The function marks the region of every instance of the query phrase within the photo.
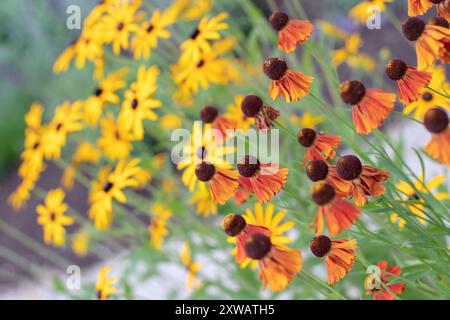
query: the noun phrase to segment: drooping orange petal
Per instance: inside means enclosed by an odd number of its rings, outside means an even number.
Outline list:
[[[283,29],[279,31],[278,36],[278,48],[285,53],[289,53],[293,52],[298,44],[304,44],[313,32],[313,25],[309,21],[305,20],[300,20],[290,19],[289,21]]]
[[[237,179],[239,175],[236,171],[224,169],[217,169],[216,167],[216,172],[212,178],[209,182],[209,186],[212,198],[216,202],[220,204],[224,204],[228,200],[234,195],[239,184],[238,185]]]
[[[437,134],[432,134],[431,139],[424,149],[427,154],[435,160],[440,163],[447,164],[450,168],[450,128],[447,128],[443,133]]]
[[[271,80],[269,87],[269,94],[273,100],[277,99],[280,96],[284,96],[287,103],[299,100],[309,93],[310,87],[313,80],[313,77],[305,75],[299,72],[288,69],[284,75],[278,80]]]
[[[352,269],[354,262],[356,258],[355,252],[357,248],[356,240],[341,239],[339,240],[333,240],[330,251],[325,258],[325,262],[328,275],[328,284],[332,285],[342,279]]]
[[[318,160],[322,160],[324,161],[332,159],[335,157],[336,153],[334,149],[339,147],[341,140],[340,136],[335,136],[325,135],[321,133],[318,133],[313,144],[306,151],[303,163],[305,164],[309,161]]]
[[[432,74],[428,72],[424,71],[419,71],[412,67],[408,66],[407,70],[402,78],[397,82],[398,88],[398,93],[399,99],[402,103],[407,104],[418,100],[421,94],[421,91],[428,85],[432,78]]]
[[[428,11],[432,6],[432,3],[428,0],[408,0],[408,16],[415,16],[422,15]]]

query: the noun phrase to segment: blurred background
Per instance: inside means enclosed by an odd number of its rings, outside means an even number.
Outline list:
[[[23,143],[24,122],[23,117],[32,102],[41,102],[50,115],[56,105],[66,100],[73,100],[87,97],[92,91],[92,65],[82,70],[71,68],[69,72],[58,75],[52,74],[52,65],[57,57],[78,34],[79,30],[67,30],[66,25],[66,10],[69,5],[78,5],[82,10],[83,19],[97,0],[1,0],[0,5],[0,138],[0,241],[0,298],[32,298],[57,297],[43,287],[41,291],[34,286],[36,272],[27,267],[27,261],[32,261],[43,268],[55,269],[64,272],[61,266],[68,262],[84,266],[89,266],[98,262],[97,256],[88,256],[84,258],[79,258],[72,254],[69,247],[64,250],[55,250],[49,247],[45,256],[38,253],[42,251],[42,228],[36,224],[35,207],[38,201],[32,198],[27,207],[19,212],[13,212],[6,202],[8,196],[18,183],[16,172]],[[398,41],[400,35],[392,21],[402,21],[406,16],[406,0],[388,4],[391,16],[391,20],[382,14],[382,28],[378,30],[371,30],[353,23],[347,16],[348,10],[361,1],[353,0],[340,1],[332,0],[303,0],[302,3],[309,18],[314,22],[318,19],[330,22],[349,32],[360,32],[364,41],[361,51],[378,58],[382,49],[388,49],[393,57],[401,55],[404,60],[413,64],[415,57],[412,47],[405,41]],[[56,166],[50,166],[43,175],[39,183],[43,189],[48,189],[59,181],[61,172]],[[77,204],[79,212],[86,212],[86,191],[76,189],[68,195],[68,203]],[[348,67],[343,65],[338,69],[341,79],[349,73]],[[256,1],[268,16],[270,12],[265,1]],[[167,1],[147,1],[151,4],[165,7]],[[241,17],[242,23],[245,28],[245,17]],[[276,1],[281,8],[284,1]],[[367,83],[373,81],[365,75]],[[338,43],[337,47],[342,47],[344,43]],[[32,250],[33,246],[41,250]],[[51,253],[57,251],[57,256]]]

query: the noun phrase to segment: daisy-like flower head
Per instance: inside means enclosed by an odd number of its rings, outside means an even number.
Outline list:
[[[427,88],[423,88],[420,92],[418,100],[411,103],[405,106],[402,112],[406,114],[413,113],[414,117],[418,120],[423,121],[424,116],[427,111],[432,108],[439,106],[445,109],[450,109],[450,101],[446,98],[438,94]],[[445,71],[442,65],[426,69],[432,74],[432,78],[430,82],[429,87],[438,89],[439,90],[450,91],[450,87],[447,81],[446,83]]]
[[[249,192],[256,195],[257,200],[262,203],[266,203],[275,196],[279,192],[286,182],[288,173],[288,168],[279,168],[271,163],[262,164],[256,157],[249,155],[244,155],[238,162],[237,167],[239,174],[239,178],[238,180],[240,189],[239,192]]]
[[[255,95],[248,95],[241,101],[241,110],[245,117],[250,118],[254,118],[255,125],[258,130],[265,131],[269,130],[274,127],[273,121],[280,116],[280,112],[271,106],[263,102],[261,98]]]
[[[310,87],[313,80],[313,77],[308,76],[296,71],[289,69],[284,59],[280,58],[269,58],[264,61],[263,70],[266,75],[270,80],[269,90],[269,94],[273,100],[277,99],[280,96],[284,96],[287,103],[288,102],[294,102],[299,100],[309,93]]]
[[[420,96],[420,92],[430,83],[432,77],[431,73],[424,71],[419,71],[413,67],[408,65],[402,60],[395,59],[389,61],[386,66],[386,73],[388,77],[392,80],[397,82],[399,100],[404,104],[408,104],[418,100]]]
[[[109,167],[104,167],[99,171],[98,180],[92,182],[89,198],[90,206],[89,213],[89,217],[95,221],[95,225],[97,229],[102,230],[108,229],[111,225],[113,216],[112,205],[113,199],[121,203],[125,203],[127,199],[123,191],[126,187],[135,187],[139,186],[139,182],[135,177],[143,170],[138,166],[140,159],[133,159],[129,161],[120,160],[113,171]]]
[[[132,149],[132,135],[128,128],[125,127],[122,121],[115,120],[113,114],[109,113],[105,118],[101,120],[101,135],[97,141],[98,146],[109,159],[114,160],[119,160],[126,159],[129,155]]]
[[[209,12],[212,7],[212,0],[178,0],[173,4],[173,8],[180,14],[181,19],[189,21],[198,19],[204,16]]]
[[[380,127],[385,120],[389,115],[393,109],[396,98],[395,94],[390,93],[383,90],[375,89],[367,89],[361,81],[355,80],[347,80],[341,84],[340,89],[341,97],[344,102],[352,106],[352,114],[353,122],[358,133],[367,134]]]
[[[60,157],[62,147],[66,144],[67,135],[80,130],[83,128],[82,119],[83,116],[82,111],[82,101],[76,101],[72,103],[64,102],[61,106],[57,107],[53,118],[50,123],[46,126],[43,138],[44,152],[46,159],[59,159]]]
[[[157,87],[156,81],[160,71],[156,66],[149,67],[148,69],[143,65],[139,67],[136,81],[131,86],[125,93],[125,96],[119,116],[118,121],[127,129],[131,131],[134,139],[138,140],[142,140],[144,136],[143,120],[150,120],[154,121],[158,119],[158,116],[152,109],[161,107],[161,102],[153,97]]]
[[[236,127],[236,121],[225,116],[219,115],[219,111],[216,107],[212,106],[205,106],[200,112],[200,118],[204,124],[211,124],[212,128],[219,130],[224,138],[227,137],[227,130],[231,129],[233,131]]]
[[[318,235],[322,234],[324,229],[325,219],[328,226],[329,234],[333,237],[350,228],[358,218],[361,211],[351,203],[337,197],[334,187],[325,181],[320,181],[315,183],[312,190],[311,196],[313,200],[319,207],[311,227],[315,226],[315,233]]]
[[[416,16],[425,14],[432,6],[434,1],[440,1],[438,0],[408,0],[408,16]]]
[[[198,287],[200,284],[197,279],[197,274],[200,270],[201,268],[201,264],[197,262],[193,262],[191,255],[189,243],[185,242],[187,243],[184,243],[183,248],[180,254],[181,259],[183,264],[187,270],[186,287],[189,290],[193,289],[194,287]]]
[[[355,21],[365,25],[369,18],[373,15],[375,10],[379,12],[384,12],[386,8],[386,3],[394,2],[392,0],[366,0],[362,1],[354,7],[349,11],[349,16]]]
[[[361,37],[358,33],[354,33],[345,38],[345,44],[343,48],[337,49],[332,52],[332,58],[334,63],[337,67],[344,63],[348,64],[352,68],[359,68],[367,71],[371,71],[375,68],[376,64],[374,60],[369,56],[363,53],[360,53],[359,50],[361,46]]]
[[[414,181],[412,186],[404,181],[400,181],[396,186],[397,190],[402,194],[401,199],[405,201],[413,201],[416,203],[406,204],[406,206],[410,212],[418,217],[420,223],[424,224],[427,222],[422,218],[425,218],[424,205],[425,199],[420,198],[415,191],[417,190],[421,193],[429,194],[432,193],[435,198],[439,200],[443,200],[450,199],[450,195],[446,192],[432,192],[445,182],[445,176],[441,175],[434,177],[425,183],[423,176],[420,176],[418,180]],[[406,220],[402,218],[396,213],[392,213],[389,220],[393,223],[398,223],[399,230],[402,231],[406,224]]]
[[[164,238],[166,237],[168,233],[167,222],[172,215],[172,211],[161,203],[157,202],[152,207],[152,214],[150,224],[148,228],[151,238],[150,243],[155,249],[159,251],[161,250]]]
[[[190,205],[196,205],[196,213],[205,217],[207,217],[210,215],[217,215],[217,203],[213,199],[209,191],[204,183],[199,183],[197,188],[191,198],[189,202]]]
[[[93,95],[88,98],[84,103],[83,108],[83,113],[85,121],[89,124],[95,126],[100,118],[102,114],[104,107],[108,104],[119,104],[119,97],[116,92],[127,85],[123,78],[129,70],[127,68],[123,68],[114,72],[101,81],[100,82],[95,90]]]
[[[381,272],[380,276],[381,284],[376,283],[377,279],[374,278],[375,274],[372,274],[366,277],[364,281],[364,285],[367,295],[373,294],[373,300],[394,300],[397,295],[402,294],[406,286],[404,283],[391,284],[392,279],[398,276],[402,273],[402,269],[397,266],[388,266],[387,261],[378,261],[378,266]]]
[[[100,300],[106,300],[110,295],[114,294],[117,290],[113,285],[114,285],[117,280],[117,279],[113,277],[109,277],[109,274],[111,270],[111,266],[107,265],[100,269],[98,276],[98,279],[96,285],[97,299]]]
[[[232,197],[233,197],[239,184],[237,181],[238,173],[235,171],[227,169],[221,169],[210,163],[203,161],[195,166],[194,174],[198,181],[205,183],[208,187],[213,201],[219,204],[223,204],[227,201]]]
[[[254,233],[247,237],[244,244],[244,248],[247,256],[252,259],[258,260],[259,268],[260,268],[259,277],[262,281],[265,289],[268,285],[272,291],[279,291],[284,290],[287,286],[301,270],[302,266],[302,258],[299,250],[294,250],[284,246],[273,244],[269,235],[262,233]]]
[[[447,166],[450,166],[450,136],[449,119],[447,113],[443,109],[439,108],[434,108],[427,111],[424,118],[424,125],[426,129],[430,132],[432,137],[428,143],[425,147],[425,151],[429,156],[435,160],[440,163],[447,164]]]
[[[150,58],[151,50],[157,47],[158,43],[158,39],[170,39],[171,33],[165,29],[174,23],[177,17],[172,8],[170,8],[165,11],[154,10],[149,21],[142,23],[136,33],[136,34],[131,43],[131,47],[133,50],[135,59],[143,58],[148,60]]]
[[[247,116],[242,112],[241,105],[244,98],[244,97],[239,95],[234,98],[234,103],[227,105],[227,112],[223,115],[226,117],[234,120],[236,124],[236,128],[237,128],[246,132],[249,128],[252,122],[251,118]]]
[[[273,29],[278,32],[278,48],[285,53],[289,53],[295,51],[297,45],[305,43],[313,32],[313,26],[308,20],[304,20],[290,19],[286,13],[282,12],[275,12],[269,17],[269,21]]]
[[[308,177],[311,181],[316,182],[321,180],[325,180],[327,178],[329,170],[328,164],[323,160],[312,160],[307,164],[306,169],[306,173]]]
[[[323,234],[312,239],[310,246],[311,251],[315,256],[320,258],[324,257],[326,267],[328,276],[328,284],[331,285],[339,281],[347,275],[351,270],[355,261],[356,257],[357,244],[356,240],[342,239],[331,240],[331,239]]]
[[[73,218],[65,215],[65,213],[68,209],[68,205],[64,203],[65,192],[60,189],[53,189],[48,192],[45,201],[44,205],[38,205],[36,209],[38,214],[37,223],[43,226],[44,234],[44,242],[47,244],[53,244],[56,246],[62,246],[65,241],[65,236],[66,232],[64,227],[73,224]]]
[[[223,21],[228,18],[228,14],[224,12],[212,18],[203,17],[200,21],[196,29],[194,29],[189,38],[183,42],[180,46],[182,53],[179,61],[183,64],[190,62],[198,63],[201,59],[201,54],[211,52],[211,46],[209,42],[211,40],[219,40],[221,37],[220,31],[228,28],[228,24]]]
[[[274,214],[275,208],[273,204],[269,204],[264,208],[261,204],[257,203],[254,208],[254,213],[248,208],[243,216],[232,214],[227,215],[223,221],[223,230],[230,236],[226,241],[230,243],[236,243],[236,246],[233,250],[233,254],[236,255],[236,262],[240,264],[243,269],[249,265],[254,269],[257,265],[257,261],[244,256],[245,252],[244,247],[245,238],[256,232],[270,234],[271,242],[277,245],[284,245],[292,242],[291,238],[285,235],[295,224],[291,221],[282,221],[287,213],[283,210]]]
[[[191,133],[189,142],[183,148],[183,159],[178,163],[177,168],[184,171],[182,175],[182,183],[187,186],[191,192],[193,192],[198,181],[195,175],[196,164],[197,165],[204,161],[213,165],[218,169],[229,169],[233,166],[226,162],[226,156],[235,152],[235,147],[224,146],[221,134],[216,130],[212,130],[210,125],[208,124],[202,127],[202,122],[194,122],[193,128]]]
[[[423,70],[433,65],[436,60],[440,60],[444,63],[450,63],[450,57],[449,51],[450,47],[450,31],[448,22],[442,18],[436,18],[427,24],[422,19],[415,17],[411,17],[404,21],[402,25],[403,34],[409,41],[415,41],[417,58],[417,66],[419,70]]]
[[[138,30],[138,26],[136,23],[136,15],[142,1],[140,1],[119,1],[111,3],[107,8],[106,15],[102,17],[99,28],[102,40],[107,43],[112,43],[113,52],[117,55],[120,54],[121,49],[129,49],[129,40],[130,34]]]
[[[307,149],[303,163],[306,165],[307,161],[318,160],[326,160],[333,159],[336,154],[334,148],[338,148],[340,144],[341,139],[339,136],[335,136],[325,135],[324,133],[315,131],[314,129],[308,128],[303,128],[298,132],[297,137],[298,143]]]
[[[338,196],[343,196],[354,197],[355,203],[358,206],[362,206],[366,204],[368,200],[367,197],[371,196],[378,197],[385,193],[385,188],[381,183],[389,178],[389,172],[371,166],[363,165],[357,156],[351,155],[347,155],[342,157],[337,161],[336,166],[330,166],[330,170],[327,181],[333,186]]]

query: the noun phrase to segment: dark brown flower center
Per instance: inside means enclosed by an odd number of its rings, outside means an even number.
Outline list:
[[[311,196],[314,202],[318,205],[325,205],[329,203],[334,199],[335,195],[335,192],[334,187],[324,181],[319,181],[314,184],[312,190]]]
[[[33,146],[32,148],[35,150],[38,148],[39,148],[40,144],[39,142],[36,142]]]
[[[151,23],[147,28],[146,31],[147,33],[151,33],[153,31],[154,27]]]
[[[260,112],[261,109],[263,105],[263,103],[262,99],[255,95],[248,95],[242,100],[241,105],[241,109],[243,113],[246,117],[253,117]]]
[[[443,109],[439,108],[434,108],[427,111],[424,118],[424,124],[427,130],[432,133],[440,133],[446,130],[449,124],[449,119],[447,114]]]
[[[439,4],[445,0],[429,0],[431,3],[435,4]]]
[[[253,259],[260,260],[264,258],[268,254],[270,250],[272,245],[269,237],[263,234],[259,233],[255,233],[250,236],[246,239],[244,247],[246,252],[247,256]]]
[[[314,142],[317,134],[316,131],[310,128],[304,128],[300,130],[297,135],[298,142],[304,147],[308,148],[313,145]]]
[[[103,90],[99,87],[97,87],[94,92],[94,95],[98,97],[99,96],[103,93]]]
[[[105,193],[109,192],[112,188],[113,187],[113,183],[112,183],[108,181],[103,185],[103,190]]]
[[[340,92],[342,100],[346,103],[351,105],[355,105],[359,103],[363,98],[365,96],[366,90],[364,85],[361,81],[355,80],[347,80],[342,83],[340,87]]]
[[[320,180],[324,180],[327,177],[329,168],[326,162],[322,160],[314,160],[309,162],[306,168],[306,171],[307,175],[311,181],[315,182]]]
[[[215,167],[213,164],[205,162],[201,162],[203,163],[198,164],[195,169],[195,173],[199,181],[206,182],[211,180],[215,173]]]
[[[263,68],[264,73],[272,80],[278,80],[282,78],[286,72],[288,68],[286,63],[284,59],[280,58],[269,58],[264,61]]]
[[[123,30],[125,25],[123,24],[125,23],[121,22],[119,23],[118,23],[116,27],[118,31],[122,31]]]
[[[260,168],[260,164],[257,158],[253,156],[250,155],[246,155],[238,162],[237,167],[238,171],[241,176],[246,177],[248,178],[253,176]]]
[[[54,222],[56,219],[56,214],[53,212],[51,212],[49,216],[49,220],[52,222]]]
[[[414,193],[408,197],[408,200],[420,200],[420,197],[415,193]]]
[[[136,110],[138,106],[138,100],[135,98],[134,98],[131,103],[131,108],[134,110]]]
[[[386,65],[386,73],[389,78],[390,79],[396,81],[400,80],[404,76],[406,71],[408,67],[404,61],[396,59],[392,60],[390,60]]]
[[[194,40],[195,40],[200,33],[200,30],[198,29],[196,29],[191,33],[190,38]]]
[[[433,99],[433,95],[431,93],[427,92],[426,92],[422,95],[422,99],[425,101],[427,101],[427,102],[432,100]]]
[[[202,59],[197,63],[196,67],[199,68],[203,67],[205,63],[206,62]]]
[[[201,120],[205,123],[212,123],[218,115],[218,109],[214,107],[210,106],[206,106],[201,110],[200,115]]]
[[[350,181],[355,179],[358,178],[362,171],[362,164],[359,158],[353,155],[347,155],[342,157],[337,161],[336,165],[336,169],[338,174],[342,179]]]
[[[411,41],[415,41],[421,36],[423,32],[425,27],[425,23],[422,19],[415,17],[410,17],[403,22],[402,26],[402,30],[404,35],[407,39]]]
[[[316,256],[318,257],[322,257],[324,256],[331,250],[332,242],[330,238],[324,235],[320,235],[313,238],[310,244],[310,248],[312,253]]]
[[[428,21],[428,24],[432,25],[441,26],[439,27],[449,28],[449,22],[445,19],[441,17],[434,17]]]
[[[232,214],[230,214],[225,217],[223,221],[222,226],[225,232],[230,236],[234,237],[240,234],[243,229],[245,228],[246,224],[246,222],[244,218],[240,215]]]
[[[283,29],[285,27],[289,20],[289,16],[285,13],[281,12],[275,12],[269,17],[269,21],[271,25],[274,30],[279,31]]]
[[[62,129],[63,125],[62,123],[58,123],[56,126],[56,131],[60,131]]]

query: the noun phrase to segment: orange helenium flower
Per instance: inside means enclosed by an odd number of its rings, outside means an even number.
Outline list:
[[[444,63],[450,63],[450,55],[449,51],[450,45],[450,30],[448,27],[448,23],[444,18],[432,19],[431,23],[426,24],[422,19],[415,17],[406,19],[402,25],[403,33],[408,40],[415,41],[417,58],[418,60],[417,66],[419,70],[423,70],[433,65],[436,60],[440,60]]]
[[[213,200],[220,204],[224,204],[228,200],[234,195],[239,184],[237,183],[238,173],[235,171],[226,169],[222,169],[218,168],[212,164],[204,161],[196,165],[195,170],[195,175],[199,181],[206,182],[209,187],[210,192]]]
[[[432,134],[431,140],[429,142],[425,147],[425,152],[431,157],[437,161],[441,163],[446,164],[450,167],[450,128],[448,127],[449,121],[448,116],[444,110],[440,108],[433,108],[428,111],[425,115],[424,120],[424,125],[428,131]]]
[[[269,90],[269,94],[273,100],[277,99],[280,96],[284,96],[287,102],[298,101],[310,92],[310,86],[314,78],[289,69],[284,59],[280,58],[269,58],[264,61],[263,70],[266,75],[270,80]]]
[[[302,259],[300,251],[291,249],[287,247],[278,245],[271,243],[270,237],[262,233],[255,233],[248,237],[245,242],[244,248],[248,257],[252,259],[258,260],[260,269],[259,275],[259,279],[263,281],[263,286],[265,289],[268,285],[273,291],[280,291],[286,288],[287,286],[301,270],[302,266]]]
[[[430,0],[408,0],[408,16],[415,16],[422,15],[428,11],[432,6],[433,5]]]
[[[334,237],[352,226],[353,224],[359,216],[360,210],[351,203],[337,197],[333,186],[323,180],[314,184],[312,191],[312,198],[315,203],[319,205],[319,208],[311,226],[315,226],[315,234],[318,235],[323,233],[324,227],[324,216],[328,226],[329,234]]]
[[[387,190],[380,182],[389,179],[389,172],[371,166],[363,165],[357,156],[351,155],[347,155],[342,157],[337,161],[336,166],[330,166],[330,172],[327,180],[335,189],[338,196],[343,196],[354,197],[355,204],[360,207],[366,204],[368,200],[367,196],[381,196]]]
[[[356,258],[357,243],[356,240],[343,239],[333,240],[324,235],[314,237],[310,244],[311,253],[318,257],[324,257],[328,276],[328,284],[331,285],[339,281],[347,275],[352,268]]]
[[[336,153],[333,148],[337,148],[339,146],[341,139],[339,136],[334,136],[326,135],[321,132],[317,132],[310,128],[303,128],[298,132],[297,137],[298,141],[303,147],[307,148],[303,163],[306,164],[307,161],[318,160],[327,160],[335,158]]]
[[[248,257],[245,251],[245,243],[248,237],[256,233],[264,234],[270,237],[271,232],[268,228],[261,226],[251,224],[247,224],[245,218],[240,215],[230,214],[225,217],[223,221],[222,226],[224,230],[228,235],[232,237],[236,237],[236,247],[237,251],[236,253],[235,260],[237,264],[242,264]]]
[[[386,73],[388,77],[392,80],[397,81],[398,89],[398,93],[399,99],[402,103],[407,104],[418,100],[420,96],[422,90],[428,85],[432,78],[432,74],[428,72],[424,71],[418,71],[413,67],[408,65],[404,62],[400,60],[390,60],[386,66]]]
[[[273,122],[280,114],[280,112],[269,105],[263,102],[261,98],[255,95],[248,95],[241,101],[241,110],[245,117],[250,118],[254,118],[256,129],[263,131],[267,131],[271,128],[274,127]]]
[[[450,21],[450,0],[444,0],[442,1],[436,5],[437,12],[439,16],[447,20],[448,21]]]
[[[347,80],[341,84],[340,89],[342,100],[346,103],[352,105],[352,114],[353,122],[358,133],[368,134],[382,125],[393,109],[396,98],[395,94],[390,93],[379,89],[366,89],[362,82],[355,80]]]
[[[227,129],[236,129],[236,121],[228,118],[224,116],[219,115],[217,108],[212,106],[206,106],[201,110],[200,115],[201,120],[205,123],[209,123],[213,129],[219,130],[223,138],[227,137],[226,133]]]
[[[259,202],[264,203],[268,202],[271,199],[281,190],[287,180],[288,168],[279,168],[269,163],[265,164],[261,164],[258,159],[250,155],[246,155],[239,161],[237,166],[239,174],[238,182],[240,188],[251,193],[255,194]]]
[[[286,53],[293,52],[298,44],[304,44],[308,39],[313,31],[313,26],[310,22],[306,20],[302,20],[290,19],[286,13],[280,12],[275,12],[270,16],[269,21],[271,25],[274,30],[278,31],[278,48],[282,51]]]
[[[393,276],[398,276],[402,273],[402,269],[397,266],[388,266],[386,261],[378,261],[378,266],[381,272],[379,280],[383,283],[380,283],[378,288],[376,287],[375,278],[374,279],[375,274],[372,274],[367,277],[366,278],[364,283],[366,291],[366,294],[373,294],[373,300],[394,300],[397,295],[401,294],[404,290],[406,285],[403,283],[389,284],[389,283]]]

